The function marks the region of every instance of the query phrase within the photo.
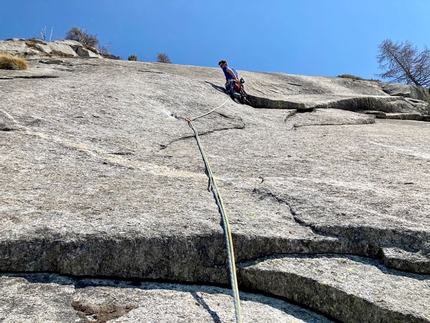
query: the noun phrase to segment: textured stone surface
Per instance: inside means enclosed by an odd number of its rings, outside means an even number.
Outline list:
[[[36,48],[29,47],[24,39],[9,39],[11,40],[0,41],[0,53],[8,53],[12,55],[24,56],[31,55],[37,55],[40,51]]]
[[[295,255],[274,259],[270,259],[243,267],[240,272],[246,286],[258,290],[267,291],[276,295],[290,299],[325,313],[343,322],[428,322],[430,318],[430,276],[410,275],[388,269],[379,262],[358,257],[346,256],[299,256]],[[398,279],[401,274],[403,279]]]
[[[247,84],[251,94],[250,99],[255,107],[268,108],[285,108],[290,109],[307,107],[344,109],[350,111],[376,110],[388,113],[400,113],[425,115],[429,113],[428,90],[401,84],[390,84],[374,81],[365,81],[340,78],[333,78],[313,76],[289,75],[278,73],[252,73],[244,72],[245,79],[253,81]]]
[[[72,297],[75,291],[73,286],[63,286],[53,283],[30,283],[23,278],[16,278],[0,277],[0,321],[5,323],[20,322],[24,323],[29,322],[56,322],[85,322],[80,319],[78,314],[71,305]]]
[[[69,322],[99,322],[137,322],[235,322],[235,316],[231,291],[227,289],[207,286],[152,283],[133,281],[106,280],[86,279],[78,280],[56,275],[39,274],[15,276],[11,275],[0,276],[0,321],[6,323],[16,322],[25,323],[44,322],[48,323]],[[327,323],[331,322],[327,318],[278,299],[251,293],[241,293],[242,322],[286,322]]]
[[[390,95],[395,96],[401,96],[424,101],[428,101],[429,99],[429,90],[427,89],[421,88],[411,85],[400,84],[384,83],[382,86],[383,91]]]
[[[80,43],[72,40],[61,40],[49,42],[37,39],[18,39],[14,38],[9,40],[0,41],[0,53],[5,52],[14,55],[22,56],[32,58],[30,57],[47,56],[72,57],[95,58],[101,58],[101,55],[95,49],[90,50]]]
[[[74,58],[30,59],[30,69],[23,71],[0,71],[0,212],[2,223],[0,234],[0,272],[53,272],[75,276],[112,277],[127,279],[157,279],[191,283],[228,284],[226,247],[219,213],[209,186],[203,163],[192,132],[184,118],[196,117],[222,105],[219,109],[194,121],[228,211],[238,265],[278,254],[330,254],[359,256],[369,262],[380,261],[379,265],[415,273],[420,280],[427,283],[430,270],[430,193],[430,123],[401,120],[375,120],[373,115],[357,113],[355,108],[331,109],[331,102],[361,100],[362,110],[374,110],[373,102],[410,101],[387,94],[379,83],[330,78],[267,73],[242,72],[249,93],[258,107],[238,105],[222,92],[223,76],[219,69],[165,64]],[[274,269],[270,284],[248,278],[246,284],[269,293],[279,293],[264,286],[281,285],[283,270]],[[394,317],[398,311],[389,298],[392,284],[381,279],[377,288],[385,293],[373,297],[388,297],[384,310]],[[309,290],[308,279],[317,280],[320,273],[311,272],[313,278],[298,270],[296,276],[298,289]],[[407,284],[407,273],[392,270],[389,274],[411,294],[417,287]],[[405,310],[424,320],[430,321],[423,309],[405,301]],[[406,105],[400,114],[411,110],[424,115],[425,101],[415,101],[416,105]],[[341,267],[338,261],[331,259],[324,263],[324,271],[337,272]],[[316,297],[324,297],[326,291],[317,284],[312,287]],[[312,308],[337,319],[324,304]],[[143,315],[136,307],[121,317]],[[120,312],[131,309],[119,302],[113,310]],[[419,293],[429,293],[428,284],[421,283]],[[154,296],[154,304],[164,304],[163,297]],[[344,293],[339,286],[333,285],[337,293]],[[127,294],[128,289],[119,288],[117,292]],[[302,257],[290,256],[292,263]],[[255,310],[248,308],[244,317]],[[268,308],[259,304],[262,313]],[[286,293],[286,299],[296,300]]]

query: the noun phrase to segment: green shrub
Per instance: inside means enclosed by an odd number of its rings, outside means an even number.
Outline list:
[[[130,55],[128,58],[129,61],[137,61],[138,59],[136,55]]]
[[[17,70],[23,70],[29,68],[28,64],[26,60],[20,57],[15,57],[8,54],[0,54],[0,69]]]

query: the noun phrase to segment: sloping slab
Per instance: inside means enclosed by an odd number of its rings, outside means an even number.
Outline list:
[[[30,69],[17,78],[1,71],[0,130],[0,210],[2,225],[0,236],[0,270],[11,272],[53,272],[82,276],[172,280],[193,283],[228,284],[226,249],[219,211],[208,185],[203,163],[192,132],[185,119],[213,112],[193,121],[210,163],[228,212],[237,262],[245,262],[279,254],[350,254],[383,261],[387,266],[423,274],[430,274],[430,222],[429,124],[415,121],[375,120],[373,116],[335,109],[259,109],[234,103],[222,90],[223,78],[219,69],[162,64],[100,60],[81,60],[69,58],[50,64],[33,60]],[[304,96],[311,100],[321,95],[370,95],[379,91],[376,85],[370,85],[361,93],[352,85],[338,93],[339,86],[325,78],[295,77],[248,72],[251,93],[254,81],[270,99],[272,92],[279,92],[277,99],[287,99],[286,81],[308,87]],[[41,68],[57,78],[25,78]],[[402,283],[406,276],[396,271],[395,279]],[[333,262],[333,270],[337,270],[340,264]]]
[[[337,319],[343,322],[378,322],[382,323],[397,322],[430,322],[430,276],[409,275],[389,270],[379,262],[352,256],[288,256],[282,258],[265,260],[256,264],[242,267],[240,271],[243,282],[246,287],[265,291],[277,296],[285,297],[293,301],[303,304]]]
[[[22,277],[4,276],[0,278],[0,320],[7,322],[34,323],[36,319],[47,323],[68,322],[72,323],[97,321],[101,323],[110,321],[131,323],[136,322],[197,322],[235,322],[235,317],[231,292],[227,289],[197,285],[164,284],[133,281],[93,280],[76,280],[56,275],[35,274]],[[248,293],[241,293],[241,305],[243,312],[242,322],[283,322],[330,323],[328,319],[292,304],[274,298]]]
[[[352,111],[375,110],[375,109],[389,113],[417,113],[423,115],[428,115],[429,111],[428,95],[425,89],[415,88],[408,85],[396,84],[395,86],[382,82],[333,77],[295,75],[280,73],[268,73],[239,71],[246,81],[245,87],[252,105],[257,108],[286,109],[310,108],[314,107],[342,109]],[[219,69],[203,69],[199,67],[189,66],[185,69],[173,64],[158,64],[151,69],[177,75],[191,76],[195,79],[200,79],[219,89],[216,84],[224,85],[222,80],[220,84]]]

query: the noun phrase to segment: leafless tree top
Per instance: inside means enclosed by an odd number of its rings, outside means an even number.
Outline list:
[[[158,53],[157,60],[157,62],[164,63],[171,63],[171,61],[167,54],[163,53]]]
[[[399,43],[394,43],[389,39],[385,39],[379,46],[379,54],[377,57],[380,68],[386,72],[379,74],[380,77],[388,79],[393,82],[412,84],[419,86],[430,86],[430,51],[426,48],[420,54],[417,49],[417,48],[408,41]]]
[[[66,39],[75,40],[83,44],[84,45],[90,46],[96,48],[99,42],[99,40],[94,36],[89,34],[84,30],[81,29],[77,27],[72,27],[71,29],[67,31],[66,35]]]

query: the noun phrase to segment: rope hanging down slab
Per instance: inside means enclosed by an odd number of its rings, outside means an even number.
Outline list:
[[[206,156],[202,146],[200,140],[198,133],[193,124],[192,121],[209,114],[224,105],[228,100],[226,100],[223,104],[216,108],[200,116],[196,117],[192,119],[185,119],[188,123],[190,127],[193,131],[197,142],[198,147],[202,156],[205,166],[206,171],[209,179],[209,184],[221,214],[225,236],[226,240],[230,275],[230,279],[234,296],[234,302],[236,319],[236,323],[242,323],[241,314],[240,299],[237,280],[235,260],[231,232],[228,219],[227,213],[220,193]]]

